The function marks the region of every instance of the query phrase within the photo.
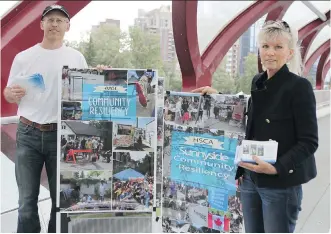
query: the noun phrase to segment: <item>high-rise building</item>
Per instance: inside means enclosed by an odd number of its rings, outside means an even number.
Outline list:
[[[226,65],[225,69],[228,74],[230,74],[231,77],[235,77],[238,73],[239,60],[240,56],[240,42],[238,39],[229,50],[226,55]]]
[[[138,18],[135,19],[135,25],[142,29],[143,31],[154,34],[158,34],[160,37],[161,56],[163,61],[169,62],[175,60],[176,56],[175,47],[173,36],[172,23],[172,14],[170,6],[161,6],[160,8],[147,12],[141,9],[138,10]]]
[[[240,48],[239,69],[239,74],[242,75],[244,74],[245,59],[248,55],[249,53],[258,54],[258,46],[257,42],[258,38],[258,34],[265,20],[265,16],[263,17],[262,17],[249,27],[245,33],[240,37]]]
[[[91,32],[92,31],[93,32],[99,28],[100,26],[104,25],[108,25],[117,26],[115,27],[120,28],[120,20],[111,19],[107,19],[103,22],[101,22],[97,25],[93,25],[92,28]]]

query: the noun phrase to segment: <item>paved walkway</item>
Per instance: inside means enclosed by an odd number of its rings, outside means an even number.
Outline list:
[[[315,155],[316,157],[317,168],[318,174],[316,178],[303,186],[303,199],[302,210],[299,215],[299,219],[297,225],[296,232],[303,233],[325,233],[330,231],[330,116],[320,118],[318,121],[319,129],[319,147]]]

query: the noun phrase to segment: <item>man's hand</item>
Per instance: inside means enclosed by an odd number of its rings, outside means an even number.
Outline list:
[[[206,87],[201,87],[197,89],[192,90],[191,92],[196,93],[200,93],[204,95],[205,94],[218,94],[218,91],[217,90],[212,88],[208,86],[204,86]]]
[[[241,162],[238,164],[239,166],[254,172],[258,173],[262,173],[266,174],[273,175],[277,174],[277,171],[275,167],[271,164],[263,161],[259,158],[257,156],[253,156],[254,161],[258,164],[257,165],[253,165],[255,164]]]
[[[11,87],[7,87],[5,90],[4,95],[7,101],[12,103],[14,102],[19,103],[21,100],[26,94],[26,90],[20,86],[18,85],[12,85]]]

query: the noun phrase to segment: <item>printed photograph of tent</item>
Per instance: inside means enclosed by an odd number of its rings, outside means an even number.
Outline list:
[[[150,152],[149,153],[143,152],[114,152],[114,164],[113,187],[113,201],[112,206],[114,210],[134,210],[151,211],[153,204],[154,169],[154,153]]]

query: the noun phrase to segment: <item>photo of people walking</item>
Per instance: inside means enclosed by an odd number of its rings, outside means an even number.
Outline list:
[[[208,128],[221,129],[225,131],[229,131],[240,132],[244,131],[246,120],[244,115],[247,100],[243,97],[234,95],[207,95],[203,96],[189,93],[172,94],[170,91],[165,97],[165,109],[164,118],[167,124],[179,124],[204,128]]]

